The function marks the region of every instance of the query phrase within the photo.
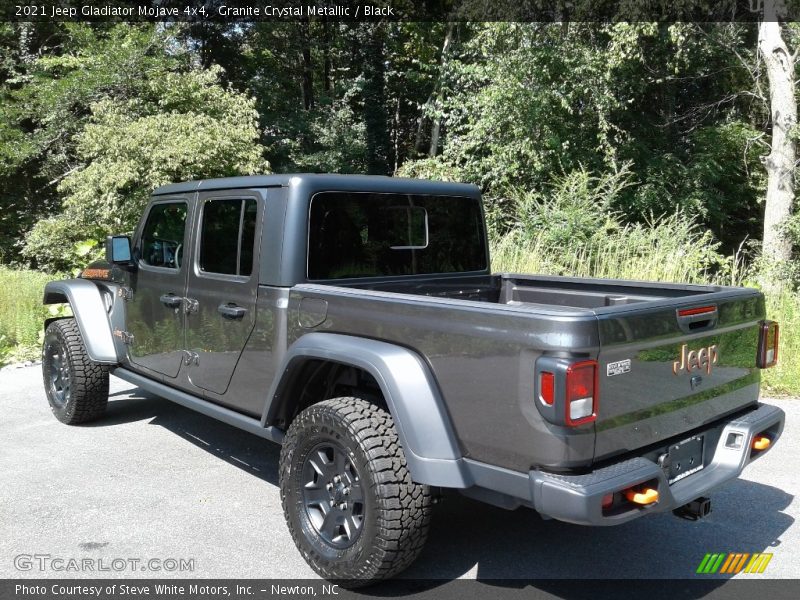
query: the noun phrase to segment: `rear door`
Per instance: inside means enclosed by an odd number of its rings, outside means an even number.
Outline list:
[[[186,349],[195,354],[194,363],[187,371],[189,380],[193,386],[221,395],[225,394],[240,355],[254,326],[258,283],[257,264],[263,205],[257,194],[239,191],[231,192],[209,192],[200,194],[198,205],[199,223],[194,255],[188,281],[186,333]]]
[[[129,357],[133,365],[154,371],[170,378],[177,376],[181,366],[184,344],[184,317],[183,302],[189,269],[185,261],[188,232],[187,224],[191,219],[189,199],[185,197],[168,197],[150,204],[143,226],[134,242],[134,257],[137,262],[137,269],[132,272],[130,284],[132,295],[126,306],[126,327],[132,338],[129,347]]]
[[[740,291],[727,294],[727,298],[719,294],[699,295],[668,307],[638,307],[634,304],[598,311],[600,344],[599,365],[600,404],[596,424],[595,460],[643,447],[703,426],[757,401],[760,375],[756,362],[759,331],[758,323],[764,314],[763,297],[755,292]]]

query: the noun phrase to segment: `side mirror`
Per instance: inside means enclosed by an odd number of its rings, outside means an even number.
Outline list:
[[[127,236],[108,236],[106,243],[106,260],[110,263],[125,267],[129,267],[133,266],[131,247],[131,239]]]

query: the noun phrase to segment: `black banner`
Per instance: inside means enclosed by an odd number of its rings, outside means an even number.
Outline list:
[[[6,0],[0,4],[0,20],[11,21],[201,21],[232,22],[319,19],[354,22],[397,21],[578,21],[752,22],[764,20],[800,21],[800,0],[474,0],[182,0]]]
[[[473,598],[489,598],[498,600],[549,599],[580,600],[596,600],[610,598],[645,598],[649,600],[676,600],[705,598],[715,600],[751,600],[755,598],[768,598],[772,600],[794,600],[800,596],[800,580],[783,580],[707,578],[682,580],[559,580],[421,580],[395,579],[356,589],[347,589],[347,582],[331,582],[320,580],[239,580],[232,579],[165,580],[132,579],[108,580],[0,580],[0,597],[4,600],[101,600],[112,599],[141,600],[180,600],[195,599],[218,600],[262,600],[284,598],[328,598],[339,600],[400,597],[413,599],[462,600]]]

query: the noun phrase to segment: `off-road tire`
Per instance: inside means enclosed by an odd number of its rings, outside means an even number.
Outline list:
[[[75,424],[84,423],[98,418],[103,414],[107,406],[109,390],[109,372],[107,366],[94,362],[88,357],[81,333],[73,317],[50,322],[45,332],[42,354],[42,369],[44,386],[51,409],[58,420],[66,424]]]
[[[289,530],[298,549],[308,564],[322,577],[336,582],[343,587],[361,587],[392,576],[407,568],[418,556],[425,544],[431,519],[432,499],[429,487],[412,482],[391,415],[380,407],[357,397],[343,397],[323,401],[304,410],[291,423],[282,447],[279,470],[282,505]],[[349,547],[336,547],[324,539],[323,528],[317,528],[309,516],[304,493],[304,467],[319,448],[337,444],[360,479],[360,494],[363,498],[363,515],[360,529]]]

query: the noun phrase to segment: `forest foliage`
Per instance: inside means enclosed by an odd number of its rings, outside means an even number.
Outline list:
[[[169,181],[263,172],[315,171],[393,174],[470,181],[484,189],[499,235],[525,220],[526,205],[518,198],[545,194],[560,182],[587,174],[586,184],[623,177],[626,185],[589,206],[572,207],[572,212],[614,214],[624,223],[639,224],[678,212],[712,233],[723,255],[754,248],[761,234],[765,176],[762,161],[769,148],[770,129],[767,84],[756,50],[756,24],[640,23],[407,23],[355,24],[315,20],[280,23],[189,23],[159,24],[5,23],[0,26],[0,181],[1,188],[0,261],[60,271],[80,265],[82,242],[101,240],[109,232],[131,230],[149,190]],[[798,236],[799,224],[787,221],[787,235]],[[795,27],[785,30],[790,47],[795,47]]]
[[[632,276],[631,268],[650,278],[747,283],[758,268],[771,131],[768,80],[757,50],[757,23],[347,23],[315,19],[290,22],[236,23],[0,23],[0,264],[66,273],[83,265],[108,234],[132,231],[150,189],[171,181],[268,172],[330,172],[382,174],[473,182],[483,189],[497,263],[554,272]],[[784,224],[785,235],[800,247],[800,219],[795,215]],[[790,49],[800,47],[800,28],[788,23],[782,32]],[[795,289],[799,273],[794,259],[779,274]]]

